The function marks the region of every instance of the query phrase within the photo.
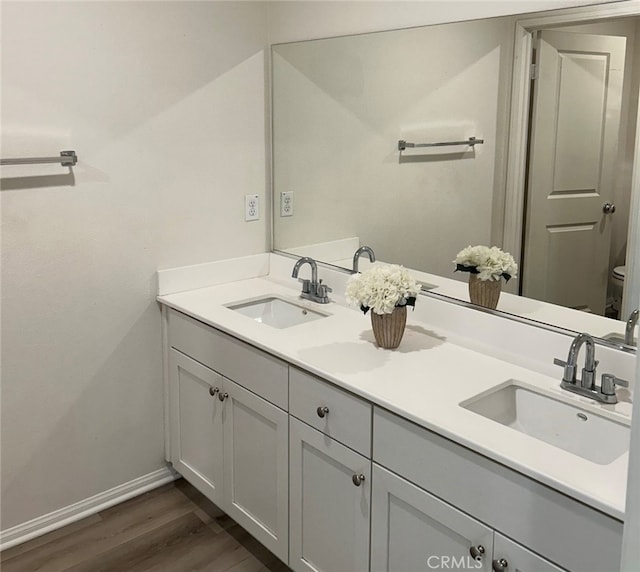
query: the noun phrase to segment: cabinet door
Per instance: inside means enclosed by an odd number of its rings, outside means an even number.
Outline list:
[[[228,379],[224,379],[224,387],[222,395],[224,399],[223,421],[224,429],[224,476],[225,502],[222,507],[227,513],[285,563],[288,558],[288,417],[287,413]]]
[[[213,502],[221,507],[223,500],[223,455],[222,410],[223,403],[219,401],[218,396],[223,384],[223,379],[220,375],[177,351],[172,349],[169,358],[170,375],[169,379],[171,427],[171,458],[174,468]]]
[[[372,540],[371,571],[411,572],[433,569],[468,569],[486,572],[491,570],[493,538],[493,530],[423,490],[374,463],[373,468],[372,529]],[[477,561],[471,555],[472,547],[483,553]]]
[[[564,569],[558,567],[520,545],[495,532],[494,540],[493,563],[493,569],[497,572],[562,572]]]
[[[366,572],[369,568],[370,472],[371,461],[294,418],[290,418],[290,555],[289,566],[295,571],[343,572]]]

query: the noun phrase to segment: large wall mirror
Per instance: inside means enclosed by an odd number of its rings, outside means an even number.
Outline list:
[[[624,345],[625,323],[637,304],[637,270],[630,278],[629,264],[640,257],[634,250],[640,222],[638,184],[633,178],[640,81],[640,14],[628,14],[586,22],[561,18],[531,30],[528,43],[517,43],[519,15],[277,45],[272,50],[273,128],[273,248],[351,269],[353,251],[364,244],[374,248],[378,261],[397,263],[420,272],[426,287],[433,294],[468,301],[467,274],[454,273],[454,257],[464,247],[477,244],[496,245],[512,252],[520,267],[518,278],[510,282],[497,310],[572,331],[587,331],[613,344]],[[524,44],[535,68],[516,94],[514,78],[522,73]],[[420,144],[465,142],[472,138],[483,141],[475,145],[399,146],[399,141]],[[521,136],[521,158],[514,158],[514,134]],[[513,105],[526,92],[526,102],[517,113]]]

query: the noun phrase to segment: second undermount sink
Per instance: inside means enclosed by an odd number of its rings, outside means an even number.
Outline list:
[[[551,396],[533,390],[514,381],[510,381],[506,384],[460,403],[462,407],[513,429],[600,465],[608,465],[629,450],[629,427],[621,423],[556,399]]]
[[[327,314],[315,311],[305,307],[275,296],[269,296],[263,298],[248,300],[227,305],[227,308],[238,312],[260,323],[266,324],[273,327],[281,329],[316,320],[327,316]]]

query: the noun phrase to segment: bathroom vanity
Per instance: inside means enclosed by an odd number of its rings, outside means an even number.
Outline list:
[[[478,570],[615,570],[619,565],[628,455],[629,393],[622,393],[619,404],[605,406],[559,390],[560,369],[553,378],[542,365],[536,368],[526,346],[544,354],[550,346],[563,357],[571,339],[565,336],[539,341],[552,333],[421,296],[398,351],[381,350],[374,345],[369,318],[340,302],[340,274],[321,269],[327,283],[334,281],[335,303],[320,305],[298,299],[297,282],[289,278],[291,259],[265,253],[263,260],[253,257],[254,273],[233,263],[232,280],[202,278],[202,270],[186,269],[185,274],[200,275],[190,290],[176,269],[160,280],[166,356],[167,458],[175,469],[294,570],[413,570],[443,567],[455,560]],[[514,387],[540,396],[539,417],[547,415],[546,404],[561,404],[575,420],[576,435],[597,419],[622,431],[611,455],[591,456],[593,447],[608,447],[606,441],[581,451],[573,444],[552,445],[490,417],[488,405],[496,391]],[[299,308],[303,317],[314,311],[321,317],[276,327],[237,309],[274,299]],[[598,347],[602,372],[612,369],[621,377],[632,372],[635,357]],[[476,329],[495,339],[497,326],[523,347],[520,358],[508,359],[506,344],[492,352],[486,340],[473,339]],[[229,270],[224,262],[214,274]]]

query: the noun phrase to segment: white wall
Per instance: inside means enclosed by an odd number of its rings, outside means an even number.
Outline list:
[[[266,217],[258,222],[243,222],[244,193],[265,194],[265,87],[266,4],[259,2],[2,2],[2,157],[56,155],[61,149],[75,149],[80,159],[71,176],[60,166],[2,167],[2,530],[101,492],[164,466],[163,455],[160,313],[154,298],[156,269],[262,252],[268,247]]]

